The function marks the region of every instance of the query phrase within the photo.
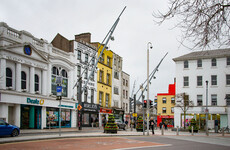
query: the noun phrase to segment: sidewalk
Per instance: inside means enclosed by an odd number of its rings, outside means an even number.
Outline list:
[[[37,130],[35,129],[21,130],[21,134],[17,137],[0,137],[0,144],[4,143],[19,142],[23,141],[40,140],[50,139],[67,138],[71,138],[90,137],[102,137],[121,136],[143,136],[143,132],[136,132],[136,130],[131,131],[131,129],[130,128],[126,130],[120,130],[116,133],[118,134],[103,133],[103,129],[96,128],[92,128],[88,127],[89,128],[83,128],[82,130],[78,130],[78,128],[62,128],[61,131],[61,136],[59,136],[59,129],[49,129]],[[167,130],[164,131],[164,135],[162,135],[161,130],[157,129],[159,130],[155,130],[155,135],[153,136],[176,136],[176,132],[175,131]],[[190,135],[192,134],[188,132],[179,132],[179,136],[189,136],[193,137],[202,136],[206,136],[205,132],[198,133],[194,133],[194,136]],[[217,133],[209,133],[209,137],[221,137],[222,135],[223,134]],[[230,138],[230,134],[225,134],[225,136],[223,137]],[[151,130],[149,134],[151,137],[152,135]],[[147,132],[145,132],[145,137],[147,134]]]

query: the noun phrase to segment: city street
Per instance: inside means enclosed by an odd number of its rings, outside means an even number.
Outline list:
[[[195,150],[193,149],[200,150],[229,150],[230,146],[230,137],[215,137],[193,136],[160,136],[158,135],[154,136],[150,136],[140,136],[118,137],[110,137],[76,138],[53,139],[47,140],[41,140],[21,142],[1,144],[0,149],[9,150],[17,149],[18,150],[27,150],[31,149],[36,150],[41,150],[45,149],[47,150],[58,149],[67,150],[74,149],[83,150],[88,149],[101,150],[124,149],[139,149],[152,150],[150,149],[159,150]]]

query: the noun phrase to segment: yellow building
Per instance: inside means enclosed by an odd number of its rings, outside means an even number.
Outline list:
[[[102,108],[111,108],[111,104],[112,98],[111,99],[112,93],[112,70],[113,52],[105,49],[103,53],[101,58],[99,60],[97,67],[98,67],[97,78],[97,103],[101,105]],[[103,48],[103,46],[100,47],[100,45],[101,44],[97,43],[97,46],[101,48],[98,50],[98,56],[99,56]]]
[[[161,93],[157,94],[157,125],[158,127],[161,122],[167,124],[167,127],[174,127],[174,115],[175,97],[175,83],[169,85],[169,92],[167,93]]]

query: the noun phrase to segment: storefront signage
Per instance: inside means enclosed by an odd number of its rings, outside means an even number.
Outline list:
[[[27,98],[27,103],[36,104],[43,105],[44,103],[44,99],[39,100],[37,99],[34,100],[30,98]]]
[[[71,108],[75,108],[73,106],[65,105],[58,105],[60,108],[60,106],[62,107]]]
[[[160,115],[162,116],[158,116],[158,118],[174,118],[174,116],[172,115]]]
[[[83,102],[82,105],[83,112],[84,111],[97,112],[99,112],[99,105],[98,104],[88,103]]]
[[[111,114],[112,113],[112,109],[100,108],[100,113],[107,113]]]

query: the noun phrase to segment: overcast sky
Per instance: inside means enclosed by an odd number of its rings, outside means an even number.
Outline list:
[[[49,42],[51,42],[58,32],[69,40],[74,40],[74,35],[83,33],[90,32],[92,36],[92,42],[101,42],[113,24],[124,7],[127,6],[114,33],[115,41],[111,41],[109,44],[109,48],[117,54],[123,57],[123,70],[130,75],[130,95],[132,91],[134,81],[136,80],[135,92],[137,91],[141,84],[147,77],[147,47],[148,41],[152,43],[153,49],[150,49],[150,72],[154,69],[161,59],[167,52],[169,53],[159,68],[155,78],[150,86],[150,99],[153,99],[157,93],[168,93],[168,84],[172,84],[174,82],[175,72],[175,62],[171,59],[190,52],[192,52],[183,47],[179,47],[180,34],[180,30],[172,27],[176,24],[176,20],[170,20],[160,26],[155,24],[152,15],[153,11],[166,11],[168,7],[168,0],[1,0],[0,5],[0,22],[5,22],[11,27],[17,30],[26,30],[36,37],[45,39]]]

